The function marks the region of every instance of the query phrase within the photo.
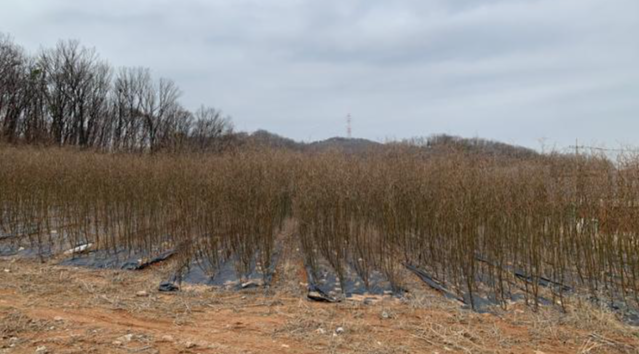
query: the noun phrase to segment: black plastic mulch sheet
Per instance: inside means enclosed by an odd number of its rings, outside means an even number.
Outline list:
[[[141,270],[147,267],[170,259],[175,254],[174,250],[151,252],[142,251],[138,252],[131,252],[124,250],[112,251],[98,250],[91,251],[70,255],[71,257],[62,261],[58,265],[92,268],[97,269],[113,269],[136,270]]]
[[[169,280],[173,282],[183,282],[193,284],[201,284],[223,288],[240,290],[242,289],[260,287],[267,287],[271,285],[273,277],[277,265],[280,259],[281,251],[276,251],[272,256],[271,263],[267,269],[263,268],[258,260],[259,254],[255,255],[251,264],[248,274],[239,274],[236,266],[238,261],[236,257],[232,257],[217,266],[212,266],[207,262],[203,260],[194,260],[190,263],[188,268],[180,270]]]
[[[320,301],[333,302],[356,295],[366,296],[367,295],[379,296],[390,295],[398,295],[394,291],[389,280],[380,271],[372,271],[369,276],[368,287],[364,280],[359,276],[353,267],[349,266],[344,267],[345,276],[341,283],[337,274],[326,262],[320,261],[317,267],[315,274],[309,266],[305,266],[307,275],[308,282],[309,298],[313,300]]]

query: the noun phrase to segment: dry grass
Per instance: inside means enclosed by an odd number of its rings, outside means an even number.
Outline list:
[[[19,310],[14,310],[0,318],[0,338],[4,339],[8,339],[27,332],[43,331],[51,326],[51,322],[38,320],[34,320]]]

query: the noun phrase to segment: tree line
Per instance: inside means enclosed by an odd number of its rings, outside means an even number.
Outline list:
[[[101,58],[94,49],[85,47],[75,40],[61,41],[53,48],[40,50],[36,55],[30,55],[7,35],[0,33],[0,142],[15,144],[28,144],[70,146],[111,151],[172,151],[189,150],[204,151],[221,149],[233,135],[233,125],[230,117],[223,115],[220,110],[203,105],[193,113],[180,104],[181,91],[174,81],[164,78],[155,79],[148,68],[138,67],[114,68]]]

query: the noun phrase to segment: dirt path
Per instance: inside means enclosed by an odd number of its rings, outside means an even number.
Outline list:
[[[63,304],[58,308],[55,302],[48,304],[34,304],[13,291],[1,291],[0,296],[0,311],[8,321],[13,317],[17,321],[3,325],[27,332],[21,342],[25,340],[29,342],[25,348],[16,348],[15,352],[34,352],[33,347],[46,346],[51,352],[71,352],[79,350],[104,348],[99,352],[130,352],[134,350],[165,353],[196,352],[236,352],[240,353],[257,352],[277,352],[285,348],[297,353],[313,353],[294,341],[283,338],[275,339],[273,330],[286,324],[286,317],[277,315],[266,317],[262,315],[269,310],[266,305],[259,305],[238,313],[231,309],[210,310],[202,309],[192,311],[186,324],[171,318],[165,319],[150,313],[137,313],[123,309],[112,309],[96,307],[73,309]],[[129,339],[126,334],[134,334]]]

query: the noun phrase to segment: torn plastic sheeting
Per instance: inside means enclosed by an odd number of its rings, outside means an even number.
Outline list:
[[[307,275],[308,287],[307,299],[319,302],[334,303],[339,301],[325,292],[316,284],[314,279],[313,274],[308,266],[305,266]]]
[[[89,243],[85,244],[79,245],[73,248],[68,250],[63,253],[65,255],[72,255],[86,252],[89,249],[93,246],[93,243]]]
[[[568,286],[563,284],[541,276],[538,279],[537,283],[542,286],[547,287],[559,287],[562,291],[567,292],[572,291],[572,288]],[[515,276],[529,283],[534,283],[533,277],[529,276],[521,271],[514,271]]]
[[[545,277],[540,276],[538,280],[538,284],[545,287],[550,287],[552,286],[561,288],[562,291],[567,292],[573,291],[571,287],[561,283]],[[533,278],[522,271],[516,270],[512,272],[516,277],[528,282],[529,283],[533,283]],[[508,272],[509,270],[503,267],[500,267],[480,255],[476,255],[475,258],[479,261],[487,264],[495,268],[499,268],[504,271]]]
[[[7,242],[10,244],[8,246],[4,245],[0,245],[0,256],[8,256],[12,257],[14,256],[27,259],[34,258],[49,258],[60,252],[55,245],[47,245],[35,246],[35,247],[28,242],[21,242],[26,240],[14,239],[20,242]]]
[[[253,280],[243,283],[240,285],[241,289],[250,289],[262,287],[263,285],[261,281],[254,281]]]
[[[140,253],[132,255],[130,252],[124,249],[120,249],[115,251],[110,251],[103,249],[99,249],[83,254],[76,254],[71,258],[65,259],[58,264],[65,266],[69,266],[84,267],[96,269],[123,269],[124,265],[128,263],[138,266],[139,264],[139,260],[145,257],[146,253]]]
[[[459,297],[451,292],[442,285],[436,280],[424,271],[410,264],[406,264],[405,267],[416,275],[424,282],[429,286],[435,290],[441,293],[446,297],[456,300],[462,303],[462,304],[466,304],[466,301],[462,298]]]
[[[142,270],[147,268],[155,264],[163,262],[169,259],[175,255],[176,251],[174,250],[170,250],[159,255],[145,262],[143,258],[136,261],[129,261],[124,263],[121,267],[121,269],[126,270]]]
[[[307,294],[307,298],[314,301],[321,302],[334,303],[339,302],[339,300],[332,297],[322,291],[321,289],[313,287],[314,288],[309,288],[309,290]]]
[[[18,234],[10,234],[8,238],[0,239],[0,256],[15,256],[23,258],[49,258],[57,254],[61,254],[66,250],[73,247],[66,238],[57,239],[53,242],[49,240],[41,243],[34,242],[31,238]]]
[[[179,286],[176,285],[170,282],[162,282],[159,286],[158,290],[161,292],[175,292],[180,290]]]

